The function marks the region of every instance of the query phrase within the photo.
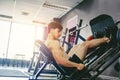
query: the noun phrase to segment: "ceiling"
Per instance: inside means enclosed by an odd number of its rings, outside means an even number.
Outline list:
[[[0,21],[1,19],[4,20],[11,20],[15,22],[26,23],[32,24],[31,23],[45,24],[49,23],[54,18],[60,18],[68,12],[77,5],[83,1],[84,0],[0,0]]]

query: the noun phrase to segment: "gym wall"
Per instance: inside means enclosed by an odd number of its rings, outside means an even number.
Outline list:
[[[84,0],[84,1],[71,11],[67,14],[65,15],[61,18],[61,22],[63,26],[66,26],[66,23],[68,20],[76,15],[78,15],[78,22],[79,24],[79,20],[82,19],[83,19],[83,21],[82,25],[88,24],[88,27],[85,28],[81,30],[80,34],[86,38],[91,34],[92,34],[91,31],[91,29],[89,25],[89,21],[99,15],[103,14],[107,14],[113,17],[114,21],[116,22],[120,20],[120,8],[119,10],[120,4],[120,0]],[[114,69],[114,64],[116,63],[113,63],[109,68],[102,73],[103,75],[118,76],[118,71],[117,73]],[[118,27],[120,28],[120,23]]]
[[[65,28],[66,24],[66,23],[68,20],[76,15],[78,15],[78,22],[79,24],[79,19],[83,19],[83,21],[82,25],[88,24],[89,25],[89,21],[93,18],[99,15],[103,14],[107,14],[111,16],[112,16],[115,21],[116,22],[120,20],[120,8],[119,10],[120,4],[120,0],[85,0],[74,9],[70,12],[61,18],[61,22]],[[89,26],[85,29],[84,29],[83,33],[84,32],[83,36],[84,34],[86,37],[90,35],[91,33],[90,28]]]

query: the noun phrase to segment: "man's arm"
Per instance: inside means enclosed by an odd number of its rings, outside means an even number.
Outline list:
[[[61,49],[60,45],[58,41],[54,41],[54,45],[52,42],[51,45],[52,45],[51,48],[52,46],[51,50],[55,59],[57,63],[65,67],[75,67],[80,70],[84,68],[84,65],[83,64],[79,64],[74,62],[72,62],[67,59],[69,59],[69,55],[68,57],[67,53],[65,53],[65,51]]]

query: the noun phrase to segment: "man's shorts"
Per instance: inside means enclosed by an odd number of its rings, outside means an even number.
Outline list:
[[[78,56],[74,54],[73,56],[68,59],[71,61],[77,63],[83,63]],[[76,69],[75,67],[64,67],[62,66],[65,71],[69,74],[73,73]]]
[[[82,63],[81,59],[75,54],[73,56],[69,58],[70,61],[78,63]]]

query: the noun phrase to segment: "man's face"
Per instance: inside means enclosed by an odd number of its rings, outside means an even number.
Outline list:
[[[53,30],[53,35],[55,39],[59,39],[59,38],[61,35],[62,31],[57,28],[56,28],[54,29]]]

